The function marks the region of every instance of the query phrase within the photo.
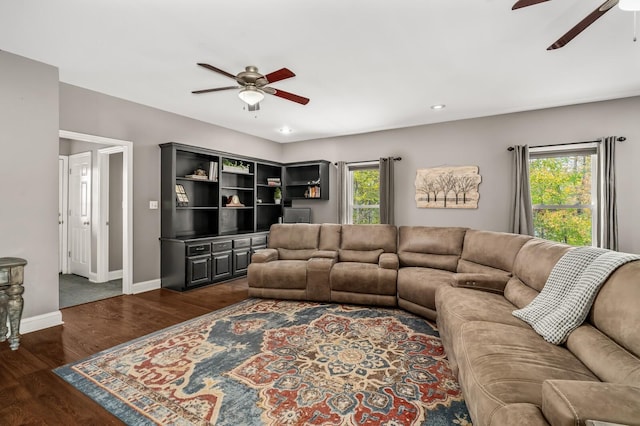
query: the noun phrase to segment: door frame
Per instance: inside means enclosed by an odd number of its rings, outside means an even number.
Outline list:
[[[63,130],[59,130],[59,137],[62,138],[100,144],[112,145],[121,149],[123,154],[123,251],[123,267],[122,290],[123,294],[132,294],[133,290],[133,143],[130,141],[115,139],[99,136]],[[104,256],[98,243],[97,263],[96,268],[101,264],[100,258]],[[97,233],[104,232],[101,220],[97,229]],[[108,269],[108,250],[106,268]],[[99,180],[101,173],[98,173]]]
[[[62,194],[59,193],[59,205],[62,204],[62,208],[60,213],[59,221],[62,221],[62,237],[60,237],[60,229],[59,232],[59,236],[60,240],[59,245],[60,250],[59,257],[60,268],[62,274],[67,274],[69,270],[68,253],[68,218],[69,214],[68,210],[68,190],[69,168],[69,157],[66,155],[59,155],[59,161],[62,161],[62,170],[59,178],[62,185]]]

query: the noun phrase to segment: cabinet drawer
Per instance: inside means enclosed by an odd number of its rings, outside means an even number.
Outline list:
[[[251,241],[251,245],[254,246],[262,246],[266,245],[267,241],[267,239],[266,235],[264,235],[260,236],[252,237]]]
[[[212,244],[214,254],[216,252],[226,251],[231,249],[232,247],[232,242],[233,241],[229,240],[227,241],[223,241],[213,242]]]
[[[209,243],[204,243],[200,244],[188,245],[186,249],[187,249],[187,256],[201,255],[205,254],[209,254],[211,251],[211,244]]]
[[[251,243],[251,239],[249,238],[242,238],[240,239],[234,239],[233,242],[233,248],[239,248],[250,247]]]

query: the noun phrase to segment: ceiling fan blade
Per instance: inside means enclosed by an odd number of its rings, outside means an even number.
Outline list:
[[[241,88],[241,86],[229,86],[227,87],[223,87],[217,88],[207,89],[192,91],[192,94],[199,94],[225,90],[236,89]]]
[[[561,37],[557,41],[547,48],[547,50],[553,50],[561,48],[567,44],[588,27],[618,3],[618,0],[607,0],[599,7],[577,24]]]
[[[236,80],[236,76],[229,73],[225,71],[208,64],[204,63],[198,63],[197,65],[226,76],[235,80]]]
[[[282,69],[275,71],[264,76],[266,79],[268,83],[272,83],[293,77],[296,75],[293,72],[286,68],[282,68]]]
[[[513,5],[512,10],[515,10],[521,8],[530,6],[544,2],[548,1],[550,0],[519,0]]]
[[[264,91],[266,92],[282,98],[285,99],[304,105],[308,104],[310,100],[307,98],[281,90],[271,88],[269,88],[274,90],[274,92],[268,91]]]

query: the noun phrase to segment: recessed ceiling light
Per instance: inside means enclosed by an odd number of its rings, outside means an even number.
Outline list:
[[[435,104],[437,105],[432,105],[430,108],[434,110],[441,110],[445,108],[447,106],[443,104]]]
[[[288,134],[292,133],[292,129],[286,126],[283,127],[279,129],[280,133],[284,134]]]

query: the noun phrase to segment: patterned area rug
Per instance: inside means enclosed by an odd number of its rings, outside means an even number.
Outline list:
[[[57,374],[128,424],[217,425],[451,425],[470,426],[471,422],[457,382],[450,369],[434,324],[401,310],[300,302],[249,299],[240,303],[135,340],[97,354],[89,358],[54,370]]]

